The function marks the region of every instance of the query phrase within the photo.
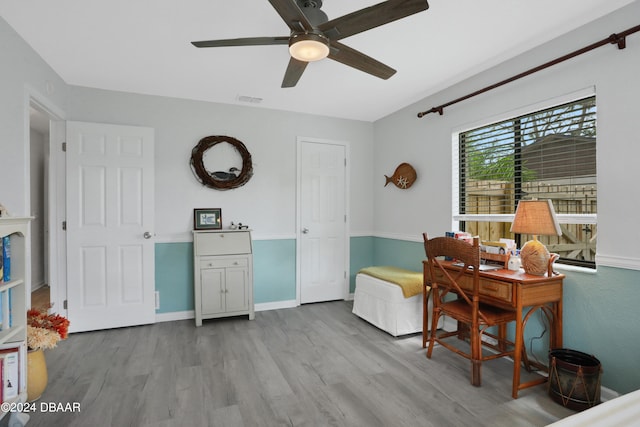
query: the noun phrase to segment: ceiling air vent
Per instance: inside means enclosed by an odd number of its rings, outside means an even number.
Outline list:
[[[258,97],[254,97],[248,96],[238,95],[237,99],[238,101],[243,102],[257,104],[261,103],[263,99]]]

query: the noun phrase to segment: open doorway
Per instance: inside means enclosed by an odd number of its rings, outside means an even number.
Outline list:
[[[49,244],[49,225],[46,220],[48,216],[48,195],[46,181],[48,173],[48,159],[50,135],[49,125],[50,119],[48,113],[39,108],[35,103],[31,103],[29,109],[29,118],[30,206],[30,215],[34,217],[31,223],[31,278],[32,306],[39,307],[49,303],[50,297],[48,258]]]
[[[66,244],[62,228],[64,217],[64,185],[64,157],[62,150],[65,132],[65,124],[62,113],[52,104],[37,94],[30,94],[26,114],[25,142],[28,146],[29,157],[25,166],[28,171],[28,213],[35,218],[31,224],[31,291],[29,301],[30,305],[39,307],[49,303],[55,304],[54,310],[62,315],[66,314],[62,302],[66,295],[66,270],[62,267],[66,262],[65,252]]]

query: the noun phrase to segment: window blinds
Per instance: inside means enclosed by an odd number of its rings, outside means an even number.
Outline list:
[[[496,215],[513,214],[518,201],[522,199],[551,199],[558,214],[570,214],[574,216],[597,214],[596,147],[596,113],[595,96],[478,128],[459,134],[459,215],[466,217],[470,215]]]

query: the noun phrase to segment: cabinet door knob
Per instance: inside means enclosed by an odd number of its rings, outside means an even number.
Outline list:
[[[147,232],[144,232],[143,236],[145,239],[149,239],[153,236],[152,235],[150,232],[146,231]]]
[[[305,227],[306,228],[304,228],[301,230],[303,234],[307,234],[309,233],[309,229]]]

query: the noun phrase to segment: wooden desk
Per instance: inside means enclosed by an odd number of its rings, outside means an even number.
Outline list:
[[[529,318],[537,310],[541,308],[551,323],[550,348],[561,348],[563,340],[562,332],[563,328],[562,321],[562,291],[564,275],[558,274],[551,277],[530,275],[525,273],[523,269],[516,271],[500,269],[498,270],[480,272],[480,302],[502,308],[515,310],[517,314],[514,359],[513,383],[512,394],[513,398],[517,398],[519,390],[546,382],[546,377],[520,384],[520,371],[522,355],[524,348],[524,329]],[[471,273],[468,281],[462,280],[461,286],[465,289],[472,290]],[[460,267],[454,266],[452,262],[443,262],[447,269],[459,271]]]

